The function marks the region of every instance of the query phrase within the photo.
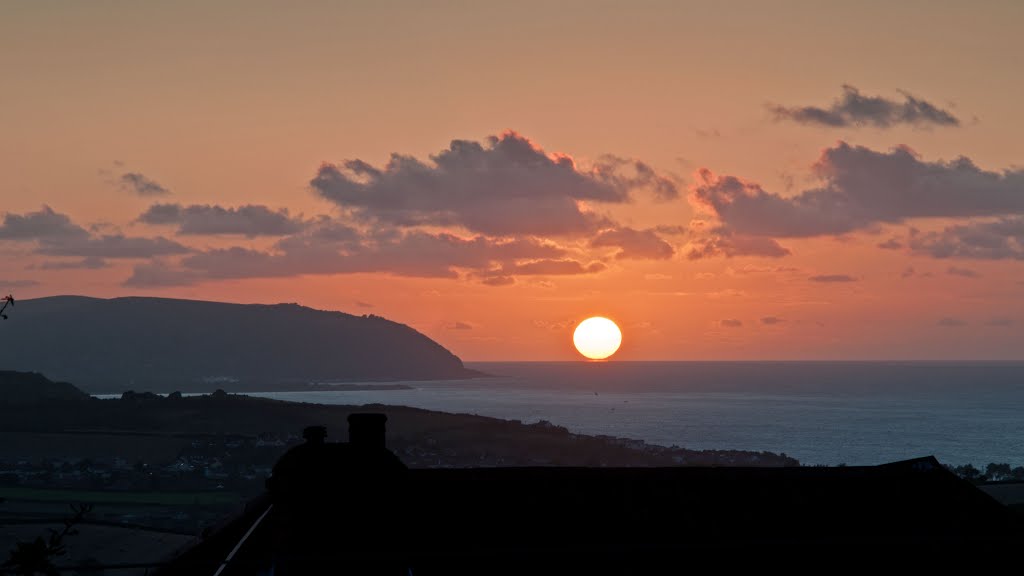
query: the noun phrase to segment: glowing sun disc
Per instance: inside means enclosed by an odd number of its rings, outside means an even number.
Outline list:
[[[584,356],[590,359],[597,360],[608,358],[619,349],[622,339],[621,331],[613,321],[603,317],[591,317],[581,322],[576,328],[573,335],[573,341],[578,351]]]

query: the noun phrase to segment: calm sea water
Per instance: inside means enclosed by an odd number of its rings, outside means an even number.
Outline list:
[[[1001,462],[1024,466],[1024,363],[664,362],[566,363],[475,363],[467,365],[495,377],[456,381],[405,382],[412,390],[384,390],[262,393],[254,395],[292,401],[332,404],[392,404],[534,422],[545,419],[579,433],[612,435],[695,449],[733,449],[784,452],[805,463],[866,465],[928,455],[950,464]]]

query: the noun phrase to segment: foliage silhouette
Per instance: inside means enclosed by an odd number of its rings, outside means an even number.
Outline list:
[[[3,302],[4,302],[2,306],[0,306],[0,317],[4,320],[9,318],[5,312],[8,306],[13,307],[15,303],[15,299],[10,294],[2,298]]]
[[[38,536],[35,540],[17,542],[10,552],[8,560],[1,566],[12,571],[19,576],[30,576],[41,574],[48,576],[54,576],[59,574],[58,568],[53,564],[53,560],[58,557],[63,556],[66,552],[65,538],[79,533],[75,528],[92,510],[92,505],[86,504],[77,505],[71,504],[73,514],[63,520],[64,527],[60,530],[50,529],[48,537]]]

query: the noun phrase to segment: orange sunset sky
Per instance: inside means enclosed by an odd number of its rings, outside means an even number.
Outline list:
[[[1024,322],[1024,75],[1020,74],[1022,2],[164,2],[0,2],[0,248],[3,258],[0,289],[22,299],[61,294],[154,296],[262,303],[295,302],[318,308],[379,315],[409,324],[468,360],[575,360],[571,327],[589,315],[607,315],[623,327],[623,346],[615,359],[1024,359]]]

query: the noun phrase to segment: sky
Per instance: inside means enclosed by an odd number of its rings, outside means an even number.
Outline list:
[[[20,300],[66,293],[106,297],[136,295],[256,303],[295,302],[316,308],[377,315],[411,325],[467,360],[575,360],[571,329],[587,316],[609,316],[623,329],[619,360],[884,359],[1024,359],[1024,106],[1020,2],[302,2],[0,2],[0,287]]]

